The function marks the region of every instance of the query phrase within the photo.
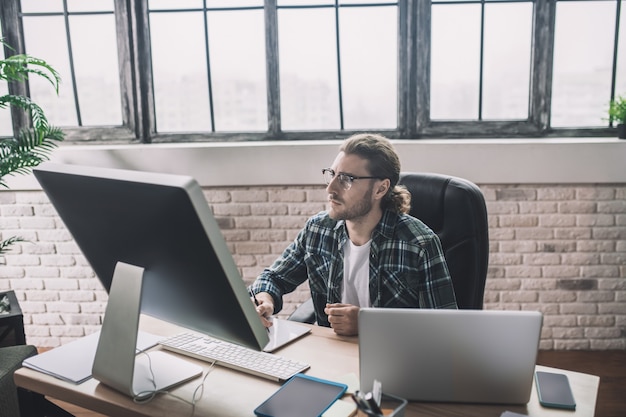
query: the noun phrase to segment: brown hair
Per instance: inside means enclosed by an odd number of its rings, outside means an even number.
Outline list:
[[[353,154],[365,159],[368,161],[368,168],[371,176],[376,176],[390,180],[391,185],[387,194],[383,199],[381,205],[383,209],[391,209],[399,213],[408,213],[410,209],[411,196],[408,190],[403,186],[398,184],[400,173],[400,163],[399,158],[390,141],[385,137],[379,134],[365,133],[354,135],[345,140],[339,149],[347,154]]]

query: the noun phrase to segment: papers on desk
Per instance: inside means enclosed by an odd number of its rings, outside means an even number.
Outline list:
[[[77,340],[40,354],[26,359],[22,364],[25,367],[30,368],[68,382],[79,384],[91,378],[91,373],[99,338],[100,331]],[[142,350],[150,348],[156,345],[163,337],[140,331],[138,332],[137,349]]]

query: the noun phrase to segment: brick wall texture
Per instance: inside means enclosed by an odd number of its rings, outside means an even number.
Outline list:
[[[537,310],[545,314],[540,349],[626,350],[626,184],[580,185],[479,185],[487,201],[490,241],[490,263],[485,294],[485,309]],[[40,347],[54,347],[98,330],[108,296],[42,191],[0,191],[0,234],[3,240],[16,235],[25,239],[0,258],[0,290],[14,290],[24,313],[27,342]],[[270,264],[294,238],[309,216],[325,208],[326,193],[323,187],[268,187],[206,188],[204,192],[245,281],[250,283],[264,267]],[[308,297],[308,289],[304,287],[287,297],[282,315],[286,315]]]

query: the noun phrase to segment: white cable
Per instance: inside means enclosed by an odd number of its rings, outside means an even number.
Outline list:
[[[201,400],[204,392],[204,385],[209,374],[217,362],[213,361],[207,370],[200,383],[193,392],[191,401],[190,401],[168,391],[164,390],[143,391],[137,394],[133,398],[133,402],[139,404],[147,404],[155,398],[157,394],[163,394],[168,395],[180,401],[192,406],[190,417],[194,417],[196,404]],[[138,350],[137,354],[145,354],[148,358],[149,368],[151,376],[151,381],[154,387],[156,388],[155,378],[152,367],[151,359],[145,350]],[[200,390],[199,396],[197,395]]]

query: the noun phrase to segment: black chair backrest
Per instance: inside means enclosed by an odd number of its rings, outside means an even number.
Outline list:
[[[482,309],[489,254],[489,245],[487,211],[483,194],[475,184],[465,179],[446,175],[430,173],[415,173],[403,172],[398,182],[408,188],[412,196],[410,214],[427,224],[440,238],[455,290],[458,307],[462,309]]]

